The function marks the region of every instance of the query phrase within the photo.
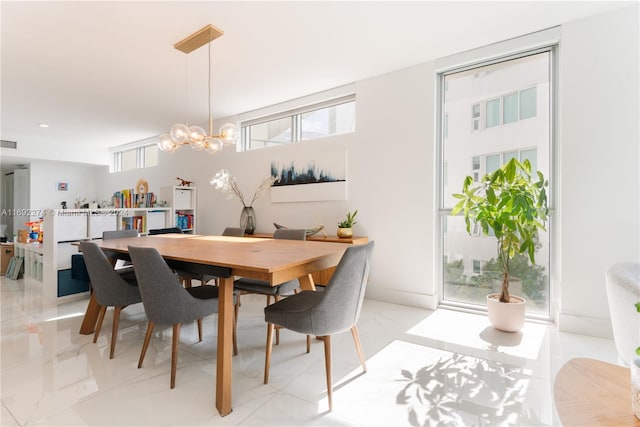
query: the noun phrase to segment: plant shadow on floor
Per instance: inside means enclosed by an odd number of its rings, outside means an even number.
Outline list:
[[[515,425],[522,426],[541,425],[538,413],[525,410],[524,403],[530,379],[521,368],[457,353],[453,353],[421,368],[415,373],[402,369],[402,381],[407,383],[395,398],[398,405],[408,405],[408,420],[411,426],[489,426]]]

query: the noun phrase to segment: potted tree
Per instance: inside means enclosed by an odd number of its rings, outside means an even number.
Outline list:
[[[480,226],[484,235],[488,235],[491,231],[497,240],[497,257],[501,272],[501,294],[490,294],[486,297],[489,319],[493,326],[504,331],[513,332],[518,331],[524,324],[525,306],[526,302],[523,297],[509,295],[510,273],[510,262],[517,254],[526,254],[531,262],[535,265],[535,250],[539,230],[544,230],[548,212],[546,187],[548,182],[540,171],[536,172],[537,180],[531,175],[531,166],[529,161],[520,162],[514,157],[500,168],[484,176],[479,184],[473,186],[473,179],[470,175],[465,178],[461,194],[452,195],[459,200],[452,210],[451,215],[463,212],[467,231],[470,235],[472,223]]]
[[[353,236],[353,232],[352,228],[356,223],[355,218],[358,212],[359,211],[355,210],[352,215],[349,211],[346,216],[346,219],[338,223],[337,236],[341,238],[349,238]]]

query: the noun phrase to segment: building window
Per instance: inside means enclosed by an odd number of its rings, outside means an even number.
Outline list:
[[[513,94],[506,95],[502,97],[503,109],[503,124],[506,124],[514,122],[518,120],[518,93],[511,93]]]
[[[491,173],[498,169],[501,165],[500,156],[499,154],[492,154],[494,155],[489,155],[485,157],[485,173]]]
[[[328,136],[351,132],[355,131],[355,94],[333,100],[308,106],[258,119],[250,120],[241,123],[242,149],[245,151],[316,139]]]
[[[494,99],[486,103],[486,122],[485,126],[488,128],[500,125],[500,99]]]
[[[476,183],[486,174],[494,171],[510,159],[529,160],[534,173],[539,170],[551,181],[552,113],[551,104],[554,48],[549,47],[463,68],[450,70],[440,75],[440,114],[447,113],[449,126],[446,144],[440,131],[440,167],[447,166],[447,184],[440,187],[440,259],[445,260],[443,266],[440,299],[442,304],[458,306],[474,306],[480,310],[485,309],[485,294],[500,290],[494,279],[499,272],[496,254],[494,233],[490,231],[487,235],[475,224],[471,225],[471,236],[467,231],[463,215],[451,216],[450,211],[457,201],[452,195],[461,191],[464,178],[471,175]],[[531,266],[526,255],[513,260],[512,265],[518,272],[512,272],[514,276],[523,277],[522,295],[527,301],[527,315],[544,318],[551,318],[550,259],[551,230],[540,234],[536,250],[536,266]],[[474,132],[467,132],[454,126],[468,126],[470,111]],[[446,84],[455,97],[444,97],[442,88]],[[463,270],[454,276],[447,273],[453,269]],[[553,198],[549,196],[549,207],[553,212]],[[502,125],[509,125],[499,132],[493,131]],[[522,86],[523,81],[532,82],[529,86]],[[491,135],[485,134],[493,127]]]
[[[482,261],[473,259],[475,260],[472,260],[472,270],[474,274],[480,274],[482,271]]]
[[[158,165],[158,148],[155,142],[154,143],[131,148],[122,149],[113,151],[113,162],[111,172],[119,172],[136,169],[150,167]]]
[[[537,109],[537,104],[536,87],[532,87],[525,90],[520,91],[520,120],[536,117]]]
[[[475,104],[473,105],[472,106],[472,130],[475,131],[479,130],[480,126],[480,104]]]

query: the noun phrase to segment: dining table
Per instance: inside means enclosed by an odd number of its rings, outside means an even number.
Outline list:
[[[233,296],[234,286],[234,278],[238,276],[260,279],[267,282],[272,286],[297,278],[303,290],[315,290],[315,286],[311,273],[336,266],[348,246],[341,243],[243,237],[237,237],[179,234],[160,235],[93,241],[112,259],[128,259],[128,246],[156,248],[171,268],[199,274],[205,274],[218,277],[219,295],[218,328],[216,370],[215,405],[221,416],[225,416],[232,412],[232,338],[234,318]],[[80,334],[93,334],[100,308],[92,294],[80,328]]]

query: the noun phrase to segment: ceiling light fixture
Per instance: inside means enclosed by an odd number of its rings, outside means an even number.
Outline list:
[[[211,109],[211,42],[225,33],[211,24],[207,26],[174,45],[174,48],[187,54],[207,44],[209,48],[208,67],[208,105],[209,109],[208,124],[208,133],[200,126],[178,123],[171,128],[170,133],[161,135],[157,144],[161,151],[174,152],[182,146],[188,144],[194,149],[199,151],[204,150],[212,154],[218,153],[225,145],[235,144],[238,137],[238,127],[232,123],[225,123],[220,128],[218,134],[213,135],[213,119]]]

